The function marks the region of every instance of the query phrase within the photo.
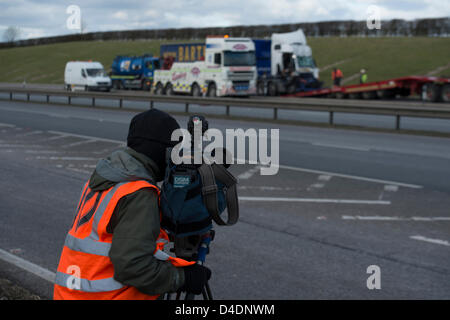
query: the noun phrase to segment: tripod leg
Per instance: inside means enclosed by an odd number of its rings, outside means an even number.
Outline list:
[[[209,282],[207,282],[205,286],[206,292],[208,296],[208,300],[213,300],[213,298],[211,290],[209,284]]]

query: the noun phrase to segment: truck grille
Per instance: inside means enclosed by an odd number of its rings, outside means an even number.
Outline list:
[[[249,81],[233,81],[233,86],[234,90],[239,91],[245,91],[249,89]]]
[[[229,79],[233,81],[242,81],[249,80],[253,79],[254,75],[255,74],[251,71],[234,71],[228,73]]]
[[[106,86],[110,84],[107,82],[97,82],[97,85],[104,86]]]

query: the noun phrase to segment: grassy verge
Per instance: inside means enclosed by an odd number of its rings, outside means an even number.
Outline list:
[[[325,68],[337,62],[345,77],[349,77],[359,72],[361,68],[367,69],[369,81],[373,81],[411,75],[424,75],[443,66],[450,65],[450,41],[446,38],[420,37],[361,38],[356,37],[326,37],[322,38],[309,38],[308,41],[313,50],[313,54],[320,68]],[[125,54],[140,55],[146,53],[158,55],[160,43],[172,43],[177,41],[106,41],[74,42],[28,47],[4,49],[0,50],[0,82],[20,82],[62,84],[65,62],[72,60],[93,60],[101,62],[108,71],[115,56],[119,54]],[[321,79],[327,85],[331,85],[331,67],[320,72]],[[450,68],[445,68],[436,74],[440,76],[450,75]],[[357,78],[347,84],[357,83]]]

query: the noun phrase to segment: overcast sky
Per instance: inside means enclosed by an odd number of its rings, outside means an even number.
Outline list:
[[[450,0],[262,0],[146,0],[142,1],[134,0],[74,0],[70,1],[62,0],[55,1],[45,0],[0,0],[0,34],[9,26],[16,26],[20,28],[22,39],[74,33],[78,31],[68,29],[66,22],[70,15],[65,12],[69,5],[76,5],[80,8],[82,19],[85,23],[86,28],[85,32],[138,29],[198,27],[267,24],[312,22],[331,20],[366,20],[368,16],[367,8],[371,5],[376,5],[379,9],[380,16],[382,20],[397,18],[410,20],[419,18],[442,17],[450,17]]]

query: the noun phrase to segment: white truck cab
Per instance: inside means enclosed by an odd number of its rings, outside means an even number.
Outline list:
[[[64,78],[65,84],[65,88],[70,91],[79,90],[102,90],[109,91],[111,87],[111,79],[107,75],[102,64],[98,62],[86,61],[71,61],[66,63]]]
[[[319,71],[312,56],[312,50],[307,44],[306,38],[302,30],[300,29],[296,31],[285,33],[276,33],[272,34],[271,48],[272,64],[271,68],[273,77],[274,76],[286,69],[299,73],[312,73],[316,79],[319,79]]]
[[[205,55],[203,60],[192,62],[174,62],[169,70],[157,70],[154,77],[155,89],[155,94],[161,94],[186,93],[195,96],[199,96],[205,94],[210,97],[219,96],[246,96],[256,94],[256,81],[257,75],[256,68],[255,49],[253,41],[249,38],[232,38],[220,36],[222,37],[206,37]]]

